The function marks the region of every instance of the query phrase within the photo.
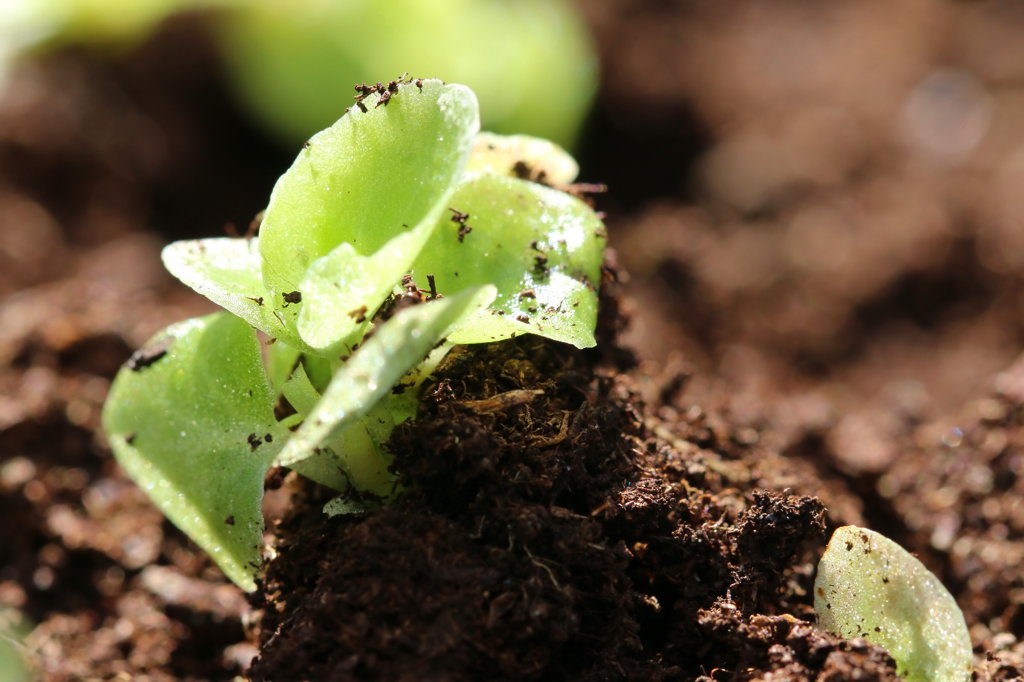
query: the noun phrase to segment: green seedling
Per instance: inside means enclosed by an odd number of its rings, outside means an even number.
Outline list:
[[[814,590],[814,606],[820,627],[844,637],[862,637],[885,648],[897,663],[898,673],[909,682],[960,682],[970,679],[973,668],[971,642],[963,615],[953,598],[936,577],[917,559],[893,541],[873,531],[853,526],[845,526],[836,530],[818,566]]]
[[[171,325],[134,354],[115,379],[102,417],[115,457],[169,518],[208,552],[233,581],[250,591],[261,556],[263,479],[271,465],[286,466],[345,495],[327,509],[336,514],[390,498],[398,491],[385,443],[395,425],[415,415],[420,385],[453,345],[492,342],[533,333],[580,347],[593,347],[604,233],[599,217],[581,199],[523,176],[558,184],[573,180],[577,165],[562,149],[538,139],[480,134],[476,97],[468,88],[435,80],[406,79],[376,86],[359,86],[357,104],[335,124],[312,138],[274,188],[257,237],[176,242],[164,249],[163,260],[170,272],[226,311]]]

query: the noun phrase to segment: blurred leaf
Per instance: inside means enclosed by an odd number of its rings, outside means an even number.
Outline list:
[[[482,102],[485,127],[500,132],[524,132],[572,144],[597,86],[597,62],[589,33],[572,4],[563,0],[434,0],[390,0],[386,2],[367,0],[298,0],[294,2],[254,1],[223,17],[218,36],[229,66],[232,83],[255,114],[285,139],[295,143],[330,124],[351,101],[350,84],[393,78],[407,69],[470,86]]]
[[[31,631],[31,625],[26,617],[18,610],[12,607],[0,604],[0,680],[7,682],[28,682],[34,678],[30,670],[32,652],[24,645],[23,640]]]

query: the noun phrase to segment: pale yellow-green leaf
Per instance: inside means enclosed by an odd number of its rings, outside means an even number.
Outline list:
[[[814,605],[819,625],[826,630],[847,637],[862,637],[885,648],[897,663],[899,674],[910,682],[962,682],[970,679],[972,671],[972,646],[962,612],[951,595],[936,577],[917,559],[893,541],[874,531],[853,526],[845,526],[836,530],[819,564],[815,585]]]
[[[548,140],[524,135],[500,135],[482,131],[478,136],[469,160],[466,172],[488,172],[501,175],[524,177],[531,180],[541,180],[550,185],[567,185],[575,180],[580,169],[574,158],[558,145]]]

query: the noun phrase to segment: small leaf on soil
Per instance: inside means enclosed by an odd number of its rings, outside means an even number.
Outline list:
[[[937,578],[917,559],[893,541],[873,531],[853,526],[845,526],[836,530],[818,566],[814,589],[816,614],[821,628],[846,637],[862,637],[885,648],[897,663],[899,674],[911,682],[950,682],[970,679],[972,671],[972,646],[963,615],[954,599]]]
[[[323,513],[329,517],[333,517],[339,515],[352,515],[364,513],[367,510],[365,506],[344,496],[338,496],[325,503],[323,507]]]

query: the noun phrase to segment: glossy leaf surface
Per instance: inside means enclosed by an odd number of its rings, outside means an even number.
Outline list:
[[[262,282],[258,239],[226,238],[176,241],[166,246],[162,252],[163,263],[169,272],[189,287],[273,337],[285,337],[294,340],[294,335],[285,329],[273,312],[270,297]]]
[[[529,332],[584,348],[596,345],[593,333],[597,312],[597,297],[604,242],[604,227],[592,209],[578,199],[563,192],[525,180],[486,173],[469,175],[450,199],[451,208],[469,216],[460,224],[445,216],[412,268],[418,284],[433,274],[439,292],[446,295],[475,285],[494,284],[499,292],[492,304],[454,329],[448,339],[454,343],[476,343],[496,341]]]
[[[897,663],[899,675],[912,682],[957,682],[970,679],[972,671],[972,646],[963,615],[954,599],[937,578],[917,559],[893,541],[873,531],[853,526],[845,526],[836,530],[819,564],[815,585],[815,609],[820,627],[845,637],[862,637],[885,648]]]
[[[245,321],[226,312],[173,324],[134,355],[114,381],[103,415],[104,426],[119,463],[169,519],[212,556],[227,576],[247,591],[255,588],[253,577],[261,557],[263,479],[272,459],[289,435],[274,419],[272,394],[263,369],[256,335]]]
[[[419,89],[415,84],[401,85],[384,106],[378,106],[378,94],[365,99],[366,113],[355,107],[329,128],[315,135],[275,186],[261,226],[260,244],[264,282],[279,306],[281,294],[297,290],[310,265],[344,243],[349,243],[357,254],[369,257],[395,236],[439,215],[456,179],[460,177],[479,127],[476,97],[467,87],[426,80]],[[353,309],[365,301],[345,301]]]

